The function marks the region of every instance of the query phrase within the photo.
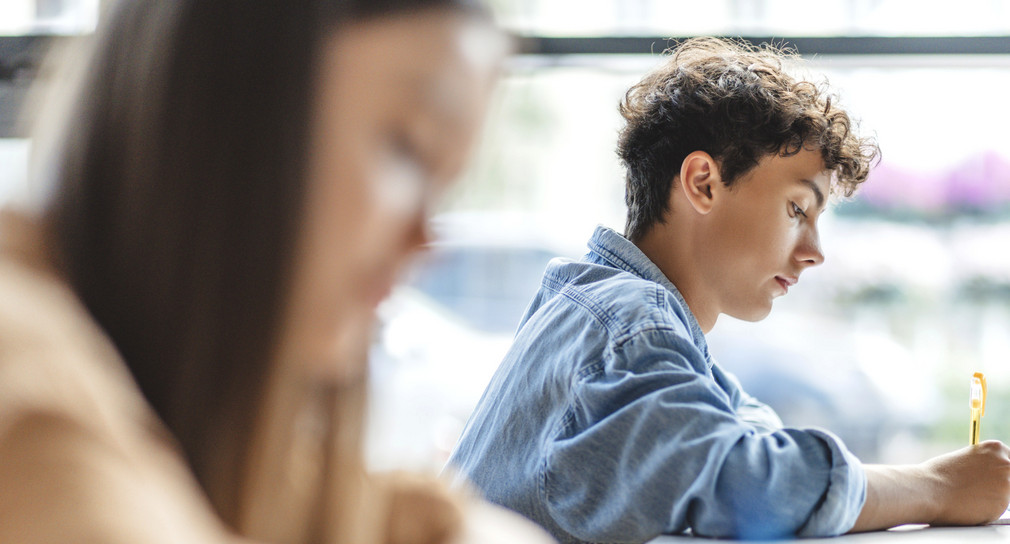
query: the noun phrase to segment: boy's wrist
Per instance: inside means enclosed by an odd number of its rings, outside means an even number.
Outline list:
[[[932,523],[940,517],[944,509],[940,502],[943,497],[943,479],[936,470],[927,463],[915,465],[863,465],[867,475],[867,494],[863,509],[852,532],[884,529],[905,523]]]
[[[934,524],[942,514],[944,507],[943,502],[951,495],[945,491],[947,480],[933,464],[927,461],[908,467],[910,478],[918,483],[916,491],[912,494],[918,507],[923,514],[922,523]]]

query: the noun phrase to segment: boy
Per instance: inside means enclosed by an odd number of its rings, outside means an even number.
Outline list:
[[[912,466],[863,466],[834,435],[821,430],[784,428],[772,410],[753,399],[708,354],[705,337],[720,314],[756,321],[768,315],[774,298],[785,294],[807,268],[823,262],[816,224],[831,193],[850,195],[866,177],[877,147],[852,133],[849,118],[818,87],[783,73],[781,52],[748,48],[725,40],[695,39],[680,44],[666,63],[629,90],[619,109],[627,122],[620,135],[619,153],[627,169],[627,238],[600,226],[589,242],[590,252],[579,262],[555,260],[547,268],[540,289],[521,322],[512,347],[475,410],[448,464],[492,500],[538,521],[562,542],[642,542],[662,533],[692,532],[704,536],[750,538],[835,535],[908,523],[975,524],[998,518],[1010,499],[1010,455],[1003,443],[992,441]]]

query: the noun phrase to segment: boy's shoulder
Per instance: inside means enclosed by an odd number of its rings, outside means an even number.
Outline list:
[[[662,284],[618,267],[588,260],[554,259],[548,266],[544,274],[543,287],[553,293],[550,299],[556,299],[557,310],[552,313],[555,319],[583,319],[581,312],[587,312],[607,330],[609,336],[618,341],[647,330],[660,330],[673,332],[689,340],[693,339],[687,309],[675,294]],[[573,306],[581,310],[578,314],[571,311]]]

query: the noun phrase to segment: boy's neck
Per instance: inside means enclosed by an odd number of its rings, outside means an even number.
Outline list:
[[[707,291],[704,279],[695,265],[697,260],[692,249],[692,237],[680,231],[681,235],[673,235],[679,230],[667,225],[661,225],[651,229],[640,239],[633,242],[660,270],[678,290],[686,302],[704,334],[708,334],[715,324],[719,314],[711,297],[705,295]]]

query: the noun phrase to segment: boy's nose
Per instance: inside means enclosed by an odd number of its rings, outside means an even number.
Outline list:
[[[797,248],[795,257],[805,266],[814,266],[822,264],[825,258],[822,251],[817,233],[815,232],[801,240]]]

